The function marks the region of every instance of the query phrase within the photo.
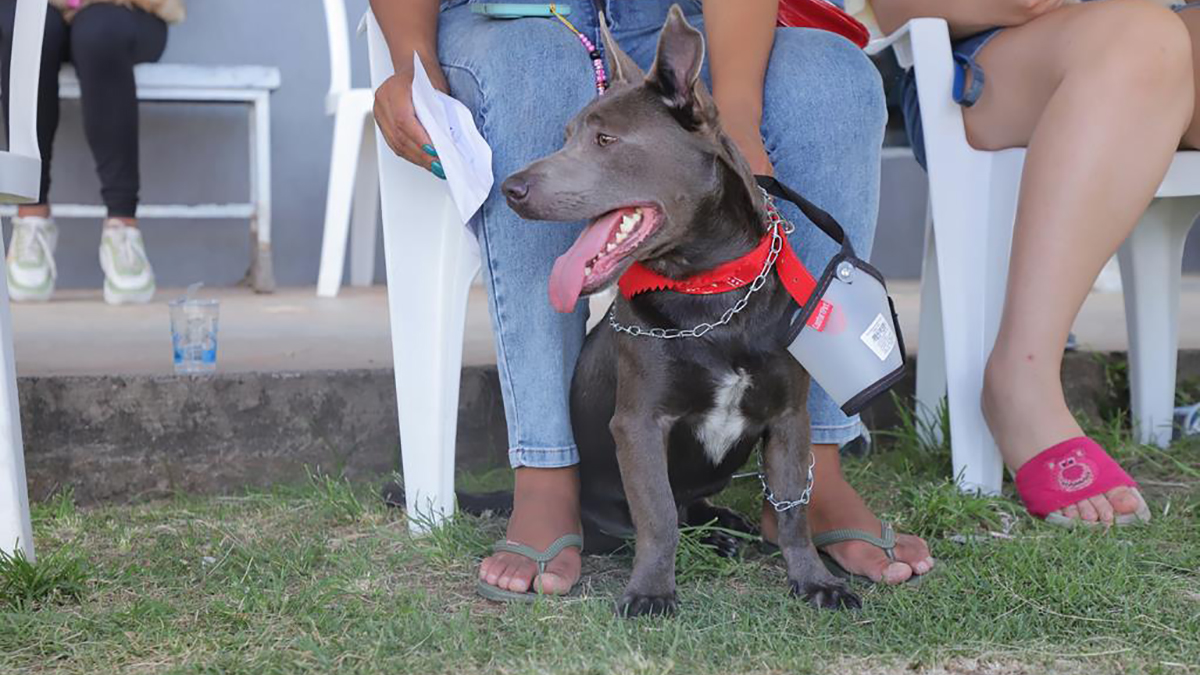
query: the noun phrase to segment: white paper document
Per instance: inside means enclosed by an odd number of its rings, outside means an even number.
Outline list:
[[[435,89],[432,85],[418,55],[414,52],[414,74],[412,97],[417,117],[429,135],[445,173],[451,194],[464,224],[476,213],[489,194],[494,181],[491,149],[476,127],[470,110],[459,101]]]

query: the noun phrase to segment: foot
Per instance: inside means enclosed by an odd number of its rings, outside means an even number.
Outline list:
[[[146,254],[141,232],[135,227],[130,226],[120,219],[110,218],[105,223],[99,253],[101,266],[105,274],[104,295],[105,301],[111,305],[146,303],[152,299],[156,289],[154,273]]]
[[[814,489],[808,512],[809,528],[814,535],[840,529],[857,529],[877,535],[882,529],[882,524],[852,487],[846,482],[839,465],[836,446],[816,446],[817,458],[814,469]],[[850,573],[869,578],[876,583],[897,584],[903,583],[913,576],[928,573],[935,564],[925,540],[913,535],[897,534],[893,560],[889,559],[883,550],[866,542],[850,541],[827,546],[821,549]],[[776,514],[771,506],[764,501],[762,515],[763,539],[772,542],[777,540],[777,527]]]
[[[1007,466],[1014,473],[1042,451],[1066,440],[1084,435],[1066,405],[1057,368],[1052,369],[1053,375],[1044,375],[1034,367],[1031,359],[1007,359],[994,353],[987,366],[982,399],[983,412]],[[1084,499],[1061,510],[1062,517],[1090,524],[1113,525],[1117,516],[1134,515],[1144,508],[1145,502],[1135,488],[1120,486],[1100,495]]]
[[[579,508],[579,484],[577,468],[539,469],[525,467],[516,470],[513,512],[509,522],[506,537],[507,541],[526,545],[542,551],[564,534],[581,532]],[[509,553],[498,553],[486,558],[480,566],[479,578],[488,584],[499,588],[521,593],[533,590],[540,593],[556,595],[568,593],[581,576],[580,550],[569,546],[547,564],[545,572],[539,575],[536,563],[525,557]]]
[[[8,284],[10,299],[15,302],[47,301],[52,296],[56,281],[56,269],[54,256],[58,235],[57,228],[53,220],[47,217],[27,216],[13,218],[13,231],[6,262]]]

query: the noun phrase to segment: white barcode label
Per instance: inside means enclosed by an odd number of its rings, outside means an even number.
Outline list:
[[[896,336],[889,321],[880,313],[860,338],[865,345],[882,361],[886,361],[894,349],[897,343]]]

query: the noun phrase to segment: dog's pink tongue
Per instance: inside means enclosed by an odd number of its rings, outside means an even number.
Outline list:
[[[558,312],[569,313],[573,311],[581,293],[585,277],[584,270],[590,260],[596,257],[606,246],[611,230],[617,223],[621,215],[620,211],[615,211],[600,218],[585,229],[570,249],[556,260],[549,280],[549,293],[551,304]]]

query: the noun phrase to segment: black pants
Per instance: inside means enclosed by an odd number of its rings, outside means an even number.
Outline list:
[[[59,68],[70,61],[75,67],[80,83],[85,134],[94,158],[102,187],[102,198],[111,217],[134,217],[138,203],[139,175],[138,111],[133,70],[134,64],[155,61],[161,57],[166,45],[167,27],[162,20],[146,12],[105,3],[88,5],[68,24],[56,8],[48,8],[38,92],[38,138],[42,159],[42,179],[39,203],[46,204],[48,199],[53,141],[59,122]],[[3,55],[3,105],[7,119],[12,36],[14,28],[16,0],[0,0],[0,51]]]

